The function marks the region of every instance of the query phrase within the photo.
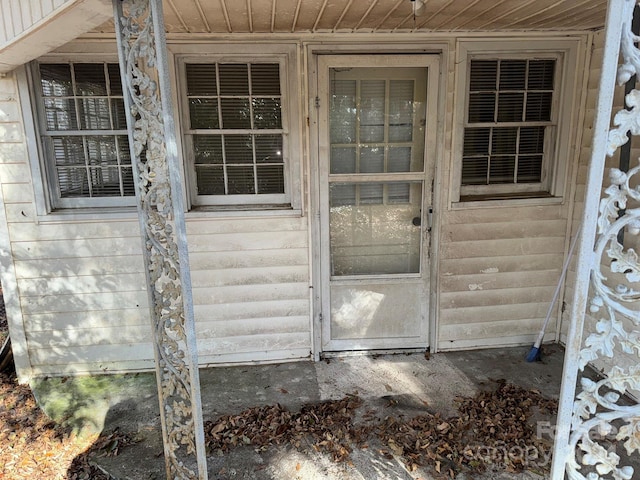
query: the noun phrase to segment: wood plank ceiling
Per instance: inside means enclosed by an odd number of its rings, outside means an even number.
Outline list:
[[[322,33],[435,31],[510,32],[534,30],[544,31],[597,30],[604,26],[607,0],[415,0],[419,12],[414,16],[414,1],[410,0],[164,0],[165,23],[169,33],[212,33],[217,34],[278,33]],[[98,27],[94,32],[113,32],[113,22]]]

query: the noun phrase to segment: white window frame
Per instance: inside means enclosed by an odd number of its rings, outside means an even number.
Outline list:
[[[580,96],[579,80],[581,71],[578,67],[578,54],[581,44],[581,38],[538,39],[516,40],[506,38],[502,40],[481,41],[464,39],[458,42],[456,66],[456,99],[453,153],[453,170],[451,190],[451,198],[452,202],[501,201],[530,199],[540,201],[544,199],[562,199],[566,188],[565,184],[572,151],[573,138],[577,129],[575,125],[578,100]],[[556,59],[551,117],[545,141],[541,183],[473,185],[462,185],[462,167],[465,129],[467,125],[469,90],[470,62],[477,59]]]
[[[32,100],[31,110],[33,114],[33,122],[37,148],[39,155],[39,170],[42,182],[42,193],[45,198],[44,210],[38,213],[43,214],[58,211],[86,209],[104,209],[124,207],[130,209],[136,205],[135,195],[118,197],[114,196],[94,197],[76,197],[62,198],[58,187],[52,158],[43,139],[47,135],[46,130],[44,108],[41,90],[39,68],[39,64],[72,63],[96,63],[100,64],[111,63],[120,66],[116,55],[60,54],[54,54],[42,57],[30,63],[26,70],[28,82],[29,96]],[[88,135],[115,135],[112,130],[83,130]],[[122,130],[119,134],[128,135],[127,130]]]
[[[300,166],[302,159],[302,151],[299,139],[299,91],[297,85],[297,61],[295,45],[258,45],[253,43],[250,49],[257,53],[247,54],[247,45],[209,45],[205,48],[201,45],[174,45],[170,48],[175,56],[177,85],[176,92],[180,114],[180,138],[182,145],[188,200],[191,208],[206,207],[227,210],[239,210],[300,209]],[[281,103],[283,146],[283,156],[284,194],[217,195],[198,195],[197,190],[192,137],[194,131],[190,130],[189,107],[186,94],[186,65],[195,63],[207,64],[220,63],[268,63],[280,65]]]

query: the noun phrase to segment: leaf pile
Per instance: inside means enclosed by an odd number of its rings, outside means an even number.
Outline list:
[[[322,402],[318,404],[305,404],[298,413],[291,412],[279,404],[268,406],[250,408],[237,415],[226,415],[213,422],[209,421],[205,422],[205,436],[207,449],[224,452],[235,446],[250,445],[259,450],[264,450],[270,446],[289,443],[299,448],[302,438],[310,437],[316,450],[330,453],[335,461],[339,462],[347,459],[351,451],[350,443],[356,433],[353,423],[353,413],[363,403],[359,396],[351,395],[339,400]]]
[[[552,446],[550,442],[537,437],[536,429],[529,421],[535,410],[551,414],[557,411],[557,401],[544,398],[537,390],[526,390],[511,384],[500,382],[496,390],[479,392],[475,397],[458,399],[460,415],[443,420],[438,414],[421,415],[404,422],[393,417],[387,417],[376,429],[377,437],[397,455],[403,457],[409,469],[413,471],[420,465],[433,465],[436,471],[452,477],[459,471],[483,472],[489,467],[501,468],[511,472],[529,469],[542,471],[549,468],[548,461]]]
[[[550,442],[536,437],[536,430],[530,419],[536,411],[552,414],[557,410],[557,401],[546,399],[537,390],[528,390],[500,381],[495,391],[482,391],[472,398],[458,399],[460,415],[445,419],[438,414],[427,413],[408,419],[389,416],[372,424],[355,425],[353,418],[358,407],[363,403],[358,396],[348,396],[340,400],[304,405],[299,413],[292,413],[279,404],[248,409],[237,415],[226,415],[213,422],[205,422],[205,434],[207,446],[212,451],[225,452],[236,446],[251,446],[260,451],[272,446],[287,443],[299,447],[301,440],[307,438],[315,450],[330,453],[335,461],[346,461],[354,446],[368,448],[373,436],[383,445],[378,452],[388,458],[401,457],[409,470],[414,471],[420,466],[432,466],[435,471],[445,477],[453,477],[460,471],[483,472],[489,467],[501,468],[512,472],[530,469],[541,471],[547,469],[551,446]],[[372,415],[368,412],[361,418],[370,422]]]

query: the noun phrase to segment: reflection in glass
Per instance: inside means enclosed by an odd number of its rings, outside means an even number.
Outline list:
[[[384,142],[385,138],[385,80],[361,80],[360,85],[360,142]]]
[[[421,228],[413,224],[413,219],[421,216],[422,186],[420,182],[397,182],[375,183],[366,182],[362,183],[338,183],[330,185],[330,234],[332,276],[420,273],[420,248]]]
[[[191,129],[202,131],[192,133],[198,193],[202,195],[236,195],[281,194],[285,192],[284,165],[285,161],[281,90],[280,85],[280,65],[276,63],[216,63],[210,64],[186,64],[187,88]],[[211,164],[219,164],[215,168]]]
[[[375,74],[379,74],[380,70],[365,68],[331,69],[330,92],[329,137],[331,146],[330,173],[335,174],[417,172],[424,170],[424,144],[426,108],[423,94],[415,79],[425,70],[420,68],[407,68],[399,72],[390,70],[388,79],[368,79]],[[397,75],[416,78],[393,79]]]

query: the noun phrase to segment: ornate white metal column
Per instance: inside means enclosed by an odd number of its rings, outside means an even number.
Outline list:
[[[618,112],[614,119],[615,128],[609,131],[616,71],[619,84],[625,83],[633,74],[640,74],[640,52],[633,44],[640,39],[632,34],[631,27],[635,0],[610,0],[607,13],[604,53],[594,131],[593,147],[587,183],[583,229],[577,265],[577,274],[565,360],[564,373],[551,478],[557,480],[567,477],[572,480],[625,479],[639,478],[632,467],[623,463],[614,448],[620,443],[629,455],[637,455],[640,450],[640,405],[626,405],[622,396],[630,391],[640,391],[640,265],[637,254],[631,247],[620,244],[618,233],[622,231],[627,241],[640,233],[640,162],[637,158],[627,173],[615,168],[609,170],[610,184],[601,200],[606,155],[612,156],[618,148],[628,141],[627,132],[634,136],[640,134],[640,91],[634,90],[625,97],[629,109]],[[611,366],[602,380],[591,380],[581,375],[577,395],[576,390],[578,375],[589,362],[606,358]],[[595,320],[595,331],[588,334],[583,344],[583,330],[587,313]],[[618,69],[619,52],[622,52],[623,62]]]
[[[180,168],[178,164],[168,68],[162,6],[162,0],[113,0],[120,65],[123,85],[139,216],[142,235],[150,305],[167,478],[206,480],[207,474],[190,275],[189,269]]]

